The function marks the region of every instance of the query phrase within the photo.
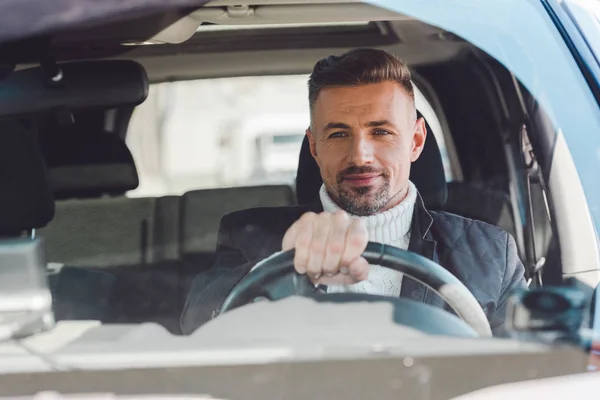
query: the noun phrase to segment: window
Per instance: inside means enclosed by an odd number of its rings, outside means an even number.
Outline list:
[[[150,89],[148,99],[134,111],[127,135],[127,143],[133,154],[141,182],[137,189],[128,194],[132,197],[161,196],[171,194],[179,194],[195,189],[276,183],[294,184],[299,153],[309,117],[306,83],[309,75],[224,78],[154,84]],[[420,91],[416,90],[416,104],[431,126],[442,152],[448,180],[452,177],[441,126],[433,110]]]
[[[421,113],[429,125],[434,135],[440,151],[444,168],[446,180],[448,182],[454,180],[446,139],[439,119],[433,108],[416,85],[414,86],[415,97],[415,103],[416,107]]]

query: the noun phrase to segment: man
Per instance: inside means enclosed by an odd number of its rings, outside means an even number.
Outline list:
[[[368,241],[380,242],[419,253],[439,263],[455,275],[469,288],[484,310],[494,331],[498,334],[504,321],[506,300],[512,288],[525,287],[524,268],[518,258],[514,240],[505,232],[488,224],[441,212],[427,212],[418,192],[409,179],[410,167],[422,151],[427,134],[423,118],[417,119],[410,72],[404,63],[382,50],[357,49],[338,56],[331,56],[317,62],[309,80],[310,128],[306,131],[312,155],[318,164],[323,181],[317,204],[311,207],[260,208],[232,213],[222,218],[217,248],[217,262],[210,271],[197,277],[192,285],[181,321],[184,333],[189,333],[215,315],[229,292],[258,262],[280,251],[295,249],[294,267],[299,274],[307,274],[315,284],[326,285],[326,292],[351,292],[408,297],[443,307],[442,299],[418,283],[395,271],[367,263],[361,256]]]

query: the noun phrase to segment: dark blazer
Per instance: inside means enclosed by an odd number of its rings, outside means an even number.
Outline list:
[[[505,317],[506,300],[513,288],[526,288],[523,265],[518,257],[515,241],[509,234],[492,225],[443,212],[432,212],[425,209],[422,199],[419,195],[415,204],[410,243],[408,249],[440,264],[456,276],[473,294],[484,310],[495,334],[500,334]],[[229,293],[257,262],[280,250],[283,237],[288,228],[306,211],[323,212],[321,203],[317,202],[310,206],[297,206],[270,208],[257,208],[234,212],[222,217],[216,252],[216,262],[211,269],[198,275],[192,283],[181,319],[181,327],[184,333],[190,333],[214,316]],[[440,297],[421,284],[405,276],[402,283],[400,296],[443,307],[444,303]]]

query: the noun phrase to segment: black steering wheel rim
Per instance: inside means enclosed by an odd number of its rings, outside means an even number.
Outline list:
[[[369,242],[362,255],[370,265],[380,265],[398,271],[430,288],[444,299],[457,315],[472,326],[480,335],[485,336],[491,335],[491,330],[482,310],[471,293],[460,280],[438,264],[418,254],[380,243]],[[275,295],[271,289],[271,285],[292,274],[292,289],[294,294],[305,295],[315,294],[317,290],[308,277],[297,273],[293,268],[294,250],[290,250],[279,254],[268,259],[260,267],[256,268],[240,281],[227,297],[218,314],[222,314],[235,308],[254,302],[258,298],[272,300],[288,296]],[[487,326],[483,326],[482,315]]]

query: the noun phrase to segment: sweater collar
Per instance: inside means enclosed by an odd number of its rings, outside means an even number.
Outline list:
[[[392,243],[410,234],[415,204],[417,197],[417,190],[413,183],[408,181],[408,190],[406,196],[399,204],[388,210],[373,215],[356,217],[365,221],[369,235],[370,240],[385,243]],[[324,185],[322,185],[319,195],[324,211],[333,213],[341,209],[330,197]]]
[[[423,247],[432,248],[429,245],[423,246],[425,243],[434,244],[435,242],[430,232],[430,230],[433,224],[433,218],[426,208],[421,195],[417,189],[416,201],[414,207],[411,230],[412,234],[410,243],[409,250],[425,256],[430,259],[433,259],[432,249],[428,249],[424,251]],[[306,211],[311,211],[317,213],[325,211],[319,196],[316,196],[311,202],[306,205]]]

